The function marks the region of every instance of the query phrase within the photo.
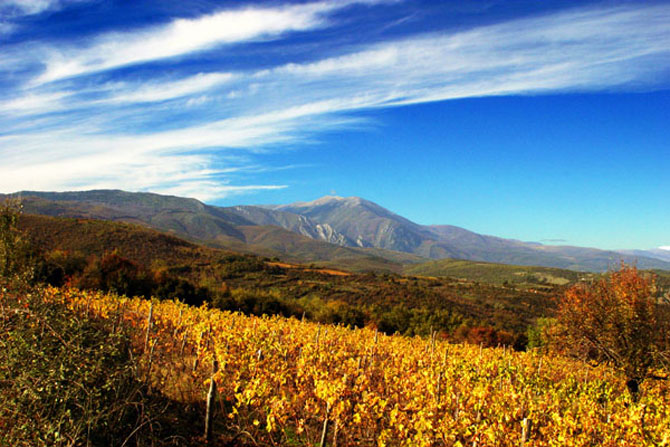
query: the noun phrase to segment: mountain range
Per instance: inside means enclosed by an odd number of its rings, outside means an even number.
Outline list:
[[[134,193],[116,190],[95,190],[78,192],[45,192],[25,191],[13,194],[22,198],[26,212],[53,216],[87,218],[130,222],[169,232],[217,247],[295,261],[347,267],[353,270],[375,270],[402,271],[404,265],[449,258],[508,264],[554,267],[585,271],[604,271],[623,261],[636,264],[640,268],[670,269],[670,250],[652,250],[610,251],[591,248],[546,245],[478,234],[452,225],[420,225],[363,198],[327,196],[313,201],[280,205],[216,207],[193,199],[147,193]]]

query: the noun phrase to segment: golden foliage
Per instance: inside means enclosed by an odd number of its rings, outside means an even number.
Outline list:
[[[57,300],[76,310],[90,313],[136,329],[136,350],[143,351],[150,307],[152,311],[149,350],[141,358],[151,356],[150,383],[178,399],[204,399],[214,356],[218,359],[220,370],[212,377],[219,387],[219,418],[225,420],[229,433],[246,433],[260,443],[275,445],[289,443],[314,445],[318,440],[326,413],[331,425],[330,440],[337,435],[337,445],[418,446],[520,446],[524,418],[533,420],[526,446],[670,445],[670,391],[666,384],[656,383],[648,388],[638,404],[631,403],[622,380],[605,366],[594,368],[566,358],[514,352],[503,348],[485,349],[470,345],[454,345],[432,339],[380,335],[369,329],[354,330],[276,317],[252,317],[169,301],[156,302],[74,290],[49,288],[41,291],[45,300]]]

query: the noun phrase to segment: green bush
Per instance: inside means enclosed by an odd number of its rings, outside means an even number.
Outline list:
[[[547,344],[547,330],[554,325],[556,321],[554,318],[538,318],[534,326],[529,326],[526,333],[528,341],[527,345],[528,349],[541,348],[545,347]]]
[[[77,314],[60,305],[42,302],[38,293],[18,295],[0,289],[0,422],[0,446],[120,446],[127,440],[134,444],[157,441],[159,420],[168,406],[159,396],[148,396],[146,385],[137,378],[135,363],[130,353],[129,337],[125,334],[112,332],[109,324]]]
[[[21,282],[25,282],[32,279],[32,264],[31,259],[30,246],[26,239],[18,228],[18,221],[22,212],[22,205],[20,201],[16,199],[7,199],[0,207],[0,278],[3,278]]]

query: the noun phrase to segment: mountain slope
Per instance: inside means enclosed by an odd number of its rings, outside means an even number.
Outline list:
[[[530,266],[537,265],[576,270],[604,271],[615,266],[622,260],[628,263],[635,263],[641,268],[653,268],[670,269],[670,262],[648,256],[587,248],[564,246],[550,246],[478,234],[459,227],[444,225],[422,226],[391,212],[372,202],[356,197],[347,198],[329,196],[310,202],[300,202],[292,204],[271,206],[273,210],[286,211],[304,216],[318,223],[327,224],[360,246],[370,246],[411,253],[433,259],[451,258]]]
[[[652,258],[658,259],[666,262],[670,262],[670,249],[655,248],[657,249],[639,250],[618,250],[618,252],[627,255],[632,256]]]
[[[148,193],[131,193],[114,190],[57,193],[47,192],[24,192],[17,194],[22,197],[25,212],[58,217],[71,217],[119,221],[138,224],[165,231],[219,248],[270,257],[279,257],[292,262],[306,262],[359,271],[374,270],[392,272],[400,272],[404,263],[423,262],[422,258],[408,254],[387,252],[383,250],[355,248],[332,244],[318,239],[319,231],[339,237],[335,232],[328,233],[327,226],[316,224],[301,216],[289,213],[273,212],[257,207],[218,207],[206,205],[196,200]],[[297,232],[281,228],[280,224],[286,225]],[[298,234],[300,228],[306,233],[315,237]]]
[[[231,213],[234,213],[256,225],[271,225],[278,226],[293,232],[316,240],[320,240],[334,244],[344,246],[352,246],[355,244],[351,240],[344,235],[336,231],[328,224],[320,224],[305,216],[293,213],[253,206],[236,206],[221,209]]]
[[[356,197],[343,198],[332,196],[327,196],[312,202],[301,202],[288,205],[282,205],[271,207],[275,210],[286,211],[307,217],[316,222],[329,225],[337,231],[341,233],[361,247],[374,247],[406,252],[414,252],[428,234],[422,227],[369,201]]]
[[[225,209],[208,206],[194,199],[167,196],[150,193],[133,193],[117,190],[95,190],[80,192],[65,192],[59,193],[26,191],[17,194],[22,197],[26,212],[59,217],[77,217],[137,223],[203,240],[213,240],[222,236],[227,236],[240,239],[244,236],[235,226],[253,224],[234,213],[227,213]]]
[[[83,217],[138,223],[223,248],[269,256],[284,257],[295,262],[311,262],[334,263],[341,267],[360,268],[380,268],[384,270],[400,271],[400,263],[418,263],[424,258],[439,259],[450,258],[529,266],[542,266],[576,270],[605,271],[621,262],[636,263],[639,268],[670,269],[670,262],[655,257],[578,247],[544,245],[478,234],[462,228],[448,225],[419,225],[372,202],[356,197],[345,198],[329,196],[310,202],[301,202],[285,205],[219,207],[206,205],[196,200],[148,193],[134,193],[104,190],[60,193],[22,192],[27,212],[56,216]]]

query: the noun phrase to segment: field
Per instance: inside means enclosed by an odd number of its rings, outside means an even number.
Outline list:
[[[145,377],[153,392],[183,404],[203,403],[212,379],[219,389],[214,402],[213,445],[318,445],[325,431],[324,443],[329,445],[410,446],[564,446],[670,445],[670,387],[662,382],[645,382],[641,401],[632,404],[622,379],[605,366],[595,368],[585,364],[536,352],[519,353],[506,349],[447,343],[435,338],[387,336],[366,328],[357,330],[278,317],[253,317],[201,307],[190,307],[175,301],[151,301],[69,289],[43,288],[29,296],[2,289],[0,296],[5,316],[12,312],[12,305],[29,319],[31,302],[57,303],[79,314],[103,320],[113,332],[123,328],[130,334],[132,350],[141,377]],[[214,361],[219,368],[212,374]]]
[[[557,268],[543,267],[521,266],[449,259],[444,259],[418,264],[405,266],[404,273],[408,275],[414,275],[438,277],[452,277],[494,284],[504,284],[524,288],[550,288],[554,286],[562,286],[594,276],[593,274],[580,272]]]

